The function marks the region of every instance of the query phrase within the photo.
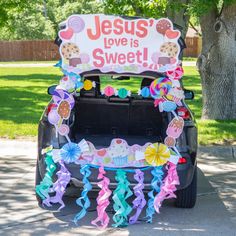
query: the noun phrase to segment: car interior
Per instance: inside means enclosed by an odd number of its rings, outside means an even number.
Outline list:
[[[138,144],[143,145],[148,142],[162,142],[165,137],[165,131],[168,124],[167,113],[160,113],[158,108],[154,108],[154,100],[151,98],[144,98],[136,94],[132,94],[131,97],[124,98],[120,98],[116,96],[108,97],[101,94],[102,76],[96,75],[91,75],[85,78],[96,82],[96,87],[88,91],[81,89],[80,96],[76,97],[76,102],[74,114],[75,116],[73,127],[71,127],[71,140],[78,141],[84,138],[88,141],[92,142],[95,146],[97,148],[108,146],[113,138],[122,138],[126,140],[129,145]],[[140,78],[140,88],[150,85],[153,79],[154,78]],[[116,80],[122,81],[132,79],[126,75],[126,77],[122,76],[122,78],[118,77]]]

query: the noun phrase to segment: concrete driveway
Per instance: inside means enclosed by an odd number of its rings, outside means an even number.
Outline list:
[[[194,209],[178,209],[173,206],[173,201],[169,201],[165,203],[161,210],[161,214],[155,216],[154,223],[150,224],[142,222],[139,224],[120,229],[109,228],[104,231],[99,230],[91,226],[90,221],[96,217],[95,206],[96,193],[91,195],[92,203],[91,210],[84,219],[79,222],[79,226],[74,225],[72,221],[74,215],[78,210],[73,198],[66,198],[66,207],[60,212],[55,211],[55,208],[49,209],[45,209],[39,208],[35,199],[34,190],[34,176],[36,157],[36,143],[27,141],[8,141],[0,140],[0,235],[69,235],[83,235],[88,236],[93,235],[133,235],[137,236],[142,235],[224,235],[236,235],[236,160],[234,155],[235,151],[232,147],[218,148],[211,148],[203,147],[199,149],[198,170],[198,200]]]

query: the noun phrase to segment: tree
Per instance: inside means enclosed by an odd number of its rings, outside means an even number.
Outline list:
[[[202,51],[198,61],[198,67],[202,82],[203,106],[202,119],[236,119],[236,71],[235,67],[236,63],[236,37],[235,39],[236,31],[236,23],[235,19],[236,5],[236,0],[230,1],[229,0],[221,1],[213,0],[215,1],[209,1],[209,3],[204,5],[204,1],[197,1],[195,8],[199,3],[204,9],[204,13],[198,13],[202,32]]]

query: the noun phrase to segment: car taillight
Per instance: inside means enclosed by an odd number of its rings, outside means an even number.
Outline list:
[[[182,117],[185,121],[186,120],[190,119],[191,115],[190,117],[190,113],[186,107],[179,107],[178,106],[177,111],[178,116]]]
[[[50,114],[49,113],[52,109],[52,108],[56,107],[56,104],[52,103],[50,104],[49,104],[46,110],[46,115]]]
[[[185,157],[180,157],[178,163],[179,164],[183,164],[187,163],[187,161]]]

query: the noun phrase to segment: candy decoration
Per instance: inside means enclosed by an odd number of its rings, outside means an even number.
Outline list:
[[[74,29],[72,30],[76,33],[79,33],[84,29],[85,25],[84,21],[83,20],[83,19],[76,15],[71,16],[68,20],[68,27],[72,29]]]
[[[136,209],[136,213],[131,217],[129,219],[129,224],[134,224],[137,222],[138,218],[142,211],[142,210],[146,204],[146,202],[143,191],[142,191],[144,187],[144,174],[141,170],[137,169],[135,172],[134,178],[138,183],[138,184],[134,186],[134,193],[136,197],[132,203],[133,203],[133,209]]]
[[[113,197],[112,198],[114,202],[113,209],[114,207],[115,213],[113,219],[115,223],[115,224],[112,225],[115,227],[124,227],[128,225],[128,215],[132,210],[132,209],[125,200],[131,196],[132,196],[132,192],[129,188],[129,183],[127,179],[126,172],[121,169],[118,169],[116,173],[115,180],[116,178],[117,183],[117,187],[113,193]]]
[[[116,95],[120,96],[119,97],[124,99],[125,98],[131,95],[131,92],[125,89],[126,88],[123,88],[119,89],[116,93]]]
[[[90,81],[92,80],[86,80],[85,79],[83,88],[86,90],[90,90],[97,85],[95,84],[97,83]]]
[[[69,103],[70,107],[71,110],[74,106],[75,102],[73,96],[66,91],[61,89],[57,89],[55,90],[54,91],[53,96],[52,98],[54,102],[55,103],[59,105],[62,101],[65,101]]]
[[[163,165],[167,162],[169,157],[170,157],[170,152],[167,146],[161,143],[155,143],[148,146],[145,151],[145,160],[146,160],[148,164],[155,166],[159,166]]]
[[[70,143],[67,143],[62,147],[60,151],[60,155],[62,159],[65,163],[72,163],[74,162],[80,157],[81,153],[81,149],[78,144],[72,142],[68,142]]]
[[[184,72],[183,68],[181,66],[177,66],[175,70],[169,71],[166,72],[166,75],[170,78],[176,80],[182,79],[180,78],[183,76]]]
[[[59,163],[61,167],[61,169],[56,173],[58,177],[57,181],[53,184],[53,186],[50,190],[50,192],[56,192],[55,196],[47,198],[48,199],[43,200],[43,204],[47,205],[49,208],[51,205],[51,203],[57,203],[61,204],[61,205],[58,210],[61,210],[65,205],[62,199],[63,196],[65,192],[66,188],[69,183],[71,178],[71,174],[70,173],[65,166],[62,160]]]
[[[102,165],[99,169],[98,179],[101,179],[101,181],[97,183],[98,187],[102,189],[99,192],[97,199],[97,210],[98,216],[95,220],[91,221],[91,225],[92,224],[103,229],[107,227],[109,223],[109,217],[105,210],[107,210],[106,209],[110,203],[109,198],[112,193],[110,189],[109,188],[110,179],[104,176],[106,173],[104,170],[103,166]],[[99,220],[101,225],[99,227],[98,224]]]
[[[78,205],[83,208],[81,210],[74,218],[74,221],[77,225],[78,220],[79,220],[85,216],[87,212],[87,210],[90,206],[90,201],[87,195],[90,190],[92,189],[92,185],[90,184],[89,179],[88,179],[91,173],[89,165],[85,165],[81,166],[80,172],[83,176],[83,181],[82,181],[84,185],[83,188],[83,190],[80,197],[76,200],[77,205]]]
[[[154,194],[160,192],[160,188],[162,183],[162,179],[164,174],[162,168],[164,167],[160,166],[157,166],[159,167],[154,167],[151,173],[153,176],[153,178],[151,182],[152,190],[148,192],[149,199],[148,202],[146,211],[146,215],[147,221],[148,223],[152,223],[153,216],[155,212],[154,205]]]
[[[169,147],[174,147],[176,143],[176,140],[174,138],[167,136],[164,141],[165,145],[167,145]]]
[[[64,124],[62,124],[58,130],[59,134],[63,136],[67,136],[69,134],[70,130],[68,125]]]
[[[164,36],[167,30],[170,29],[171,29],[172,25],[170,21],[167,19],[161,19],[161,21],[160,19],[156,25],[156,28],[157,32],[163,35]]]
[[[62,100],[58,107],[57,111],[61,118],[64,119],[68,119],[70,116],[70,104],[66,101],[64,100],[63,102]]]
[[[56,125],[59,121],[60,120],[60,116],[57,111],[58,110],[52,109],[48,114],[48,119],[49,123],[53,124],[51,125]]]
[[[169,112],[174,111],[177,107],[176,103],[169,101],[163,101],[165,102],[160,102],[159,104],[159,108],[160,112],[164,112],[162,111]]]
[[[183,130],[184,124],[184,120],[180,117],[175,117],[175,119],[174,117],[170,123],[169,123],[166,133],[167,135],[176,139],[180,136]]]
[[[145,98],[148,98],[150,95],[150,91],[148,87],[143,87],[142,89],[138,91],[138,95],[140,95]]]
[[[168,171],[167,175],[164,180],[162,185],[161,190],[155,197],[154,202],[154,207],[157,213],[159,213],[159,210],[164,199],[175,198],[176,198],[175,191],[177,190],[176,185],[179,185],[179,179],[176,168],[176,165],[170,162],[168,164]]]
[[[111,86],[106,86],[102,92],[102,94],[103,94],[108,97],[110,97],[114,95],[115,95],[115,89]]]
[[[168,92],[171,88],[172,84],[170,80],[171,79],[165,78],[164,77],[162,78],[156,79],[151,83],[150,88],[150,92],[151,96],[155,99],[159,99],[163,96],[168,94]]]
[[[36,186],[36,192],[41,199],[44,200],[49,198],[49,191],[51,187],[53,184],[52,177],[56,169],[56,166],[54,162],[53,161],[52,156],[52,152],[50,151],[46,153],[45,161],[46,165],[46,173],[43,179],[40,183],[40,184]]]

